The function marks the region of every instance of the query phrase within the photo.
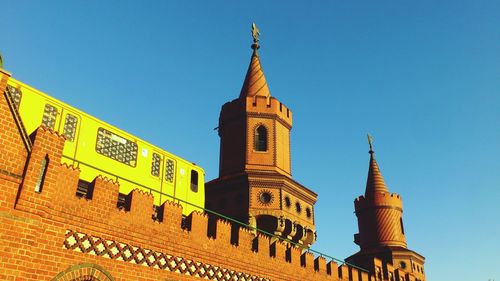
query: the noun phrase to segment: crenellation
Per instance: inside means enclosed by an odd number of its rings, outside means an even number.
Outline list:
[[[360,277],[359,279],[360,274],[359,270],[357,268],[351,267],[349,265],[348,269],[349,275],[349,280],[352,281],[360,281]]]
[[[144,225],[146,223],[151,223],[154,210],[153,208],[154,204],[154,199],[152,194],[138,189],[135,189],[130,192],[130,215],[133,219],[134,224]]]
[[[280,101],[273,97],[253,96],[255,97],[247,97],[246,104],[246,108],[248,112],[254,112],[260,114],[271,114],[276,115],[285,122],[291,126],[292,122],[292,114],[291,110],[284,105]]]
[[[326,260],[323,256],[319,256],[314,259],[314,271],[322,273],[327,273],[326,266]]]
[[[310,252],[306,251],[307,252],[302,253],[301,258],[301,266],[306,267],[306,270],[310,272],[314,271],[314,254]]]
[[[98,176],[90,183],[91,197],[93,204],[100,206],[101,209],[104,214],[116,209],[119,191],[119,184],[111,179],[102,176]]]
[[[344,280],[349,280],[349,267],[347,265],[343,264],[339,266],[338,267],[338,275],[339,279]]]
[[[221,219],[217,219],[216,224],[216,235],[215,239],[219,244],[223,244],[227,246],[231,244],[231,223],[225,220]]]
[[[181,228],[181,224],[183,216],[182,213],[182,206],[175,202],[166,200],[162,205],[161,208],[163,208],[163,216],[162,225],[167,228],[172,228],[175,230],[180,230]]]
[[[244,251],[248,253],[253,251],[252,246],[252,244],[256,238],[256,237],[252,231],[248,228],[244,227],[238,227],[238,247],[243,251]]]
[[[338,265],[335,261],[331,260],[326,265],[326,271],[327,275],[334,276],[334,277],[338,277],[339,275]]]

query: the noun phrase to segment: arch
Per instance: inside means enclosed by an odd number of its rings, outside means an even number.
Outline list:
[[[60,272],[57,276],[52,279],[52,281],[60,281],[64,280],[79,281],[114,281],[114,279],[105,269],[100,266],[96,264],[88,263],[84,263],[80,264],[71,266],[64,271]]]
[[[254,134],[254,150],[263,152],[267,151],[268,147],[268,132],[267,128],[263,125],[260,125],[255,129]]]

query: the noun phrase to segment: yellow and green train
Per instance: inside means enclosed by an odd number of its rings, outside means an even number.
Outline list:
[[[183,214],[187,215],[195,210],[202,210],[195,206],[204,207],[205,196],[204,181],[204,169],[192,163],[98,119],[10,77],[7,87],[7,93],[16,106],[27,133],[30,134],[41,125],[54,130],[66,136],[62,162],[79,167],[81,171],[80,178],[81,182],[91,182],[96,176],[101,175],[118,181],[120,185],[120,194],[127,194],[135,188],[151,193],[154,197],[154,205],[159,206],[167,200],[178,202],[183,206]]]

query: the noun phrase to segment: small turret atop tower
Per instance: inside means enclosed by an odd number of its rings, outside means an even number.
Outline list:
[[[366,186],[365,195],[358,197],[355,201],[355,211],[358,218],[358,222],[360,233],[355,237],[355,241],[363,249],[368,249],[380,246],[397,246],[406,247],[406,237],[405,239],[402,217],[402,202],[400,196],[394,193],[392,195],[388,190],[374,156],[373,146],[372,144],[373,138],[368,134],[370,148],[369,152],[370,156],[369,168]]]
[[[389,193],[374,155],[373,144],[373,138],[368,134],[370,160],[365,195],[359,197],[354,201],[355,207],[355,213],[358,219],[358,223],[359,233],[354,235],[354,242],[360,246],[360,251],[345,260],[349,262],[365,268],[373,268],[373,258],[378,258],[385,262],[393,264],[410,272],[419,280],[425,280],[425,276],[423,272],[424,257],[414,251],[407,249],[407,245],[402,216],[403,210],[401,197],[395,193]]]

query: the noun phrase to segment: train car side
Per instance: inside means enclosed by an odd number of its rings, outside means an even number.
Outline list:
[[[127,194],[133,189],[138,188],[153,194],[155,205],[160,205],[167,200],[174,200],[183,205],[183,213],[187,215],[194,210],[202,210],[194,206],[204,207],[204,171],[199,167],[185,160],[155,146],[51,97],[12,78],[8,83],[15,89],[21,89],[18,100],[18,109],[29,135],[41,125],[56,130],[66,137],[62,161],[79,167],[81,171],[80,179],[84,182],[90,182],[98,175],[103,175],[118,181],[120,185],[120,193]]]

